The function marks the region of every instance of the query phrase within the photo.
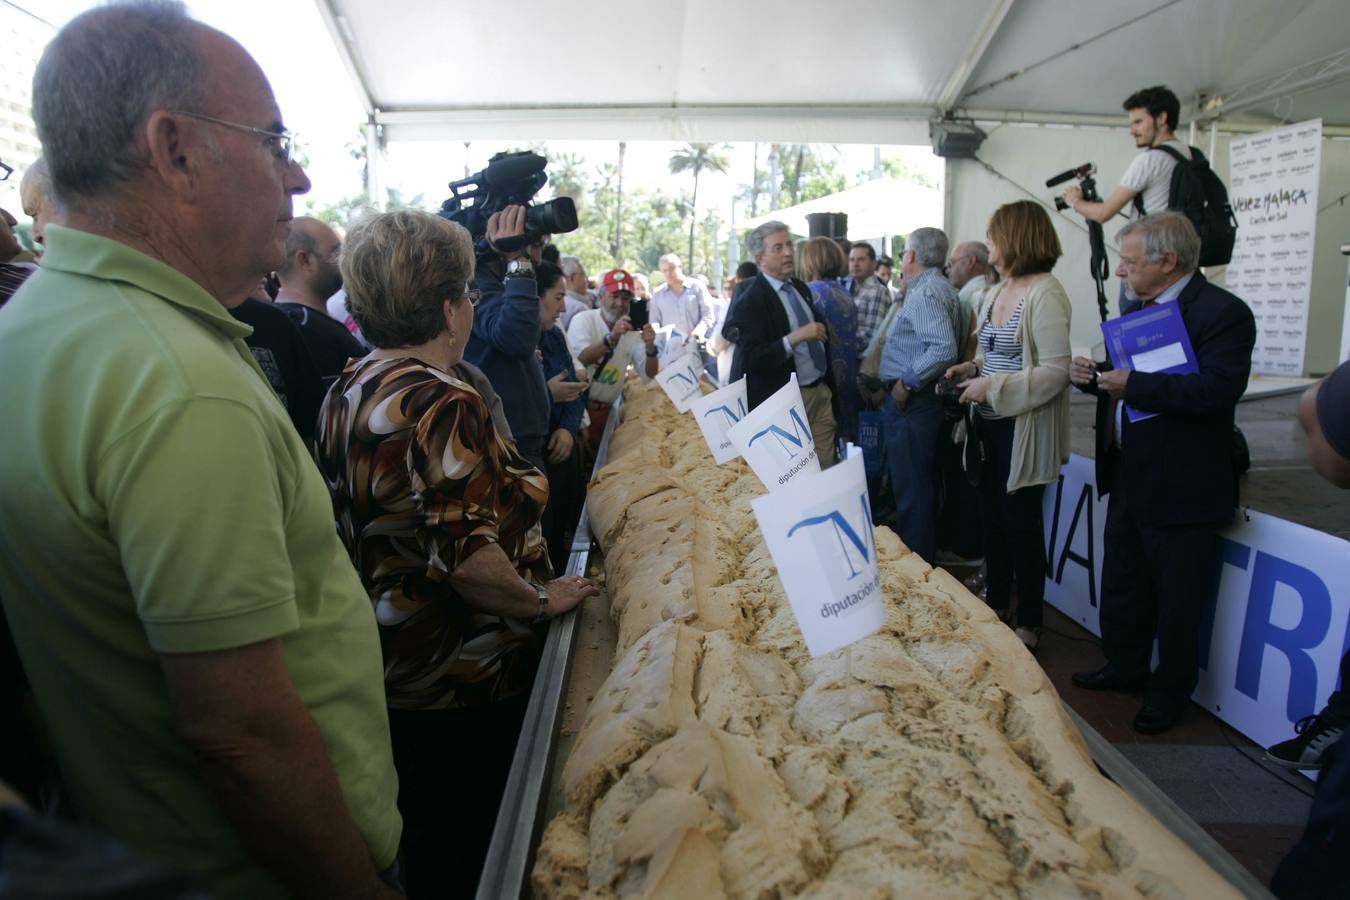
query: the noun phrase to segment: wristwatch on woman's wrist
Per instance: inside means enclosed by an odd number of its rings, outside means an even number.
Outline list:
[[[545,586],[537,582],[530,582],[530,586],[537,592],[539,602],[539,606],[537,614],[534,620],[535,624],[543,623],[549,619],[548,606],[549,598],[547,590]]]

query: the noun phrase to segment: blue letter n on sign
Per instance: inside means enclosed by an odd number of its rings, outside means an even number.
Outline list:
[[[1332,610],[1329,590],[1319,576],[1309,569],[1259,551],[1256,555],[1237,665],[1236,688],[1254,700],[1259,698],[1264,650],[1268,645],[1284,654],[1289,661],[1290,679],[1287,706],[1288,720],[1293,722],[1316,711],[1317,675],[1315,662],[1308,651],[1321,645],[1328,635]],[[1297,625],[1291,629],[1278,626],[1271,622],[1277,588],[1280,583],[1294,590],[1302,602]]]

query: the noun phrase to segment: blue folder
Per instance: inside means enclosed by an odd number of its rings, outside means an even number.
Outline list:
[[[1199,372],[1198,362],[1184,324],[1179,303],[1167,302],[1136,311],[1124,316],[1101,323],[1108,355],[1115,369],[1174,374],[1194,374]],[[1125,405],[1130,422],[1138,422],[1156,415]]]

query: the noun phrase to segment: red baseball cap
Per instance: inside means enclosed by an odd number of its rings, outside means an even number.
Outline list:
[[[616,268],[606,272],[601,276],[600,284],[604,291],[611,294],[621,291],[635,293],[635,283],[632,276],[624,270]]]

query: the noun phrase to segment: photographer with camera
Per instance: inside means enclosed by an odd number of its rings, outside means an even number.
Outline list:
[[[961,388],[959,403],[976,405],[976,415],[968,418],[967,442],[977,442],[982,531],[987,567],[987,603],[1008,621],[1013,583],[1017,584],[1016,634],[1031,651],[1037,648],[1042,622],[1046,559],[1042,510],[1045,485],[1056,481],[1070,451],[1069,373],[1071,304],[1062,285],[1050,272],[1063,251],[1049,216],[1037,201],[1018,201],[997,209],[988,226],[989,261],[1000,277],[976,317],[974,360],[949,367],[937,390]]]
[[[545,444],[548,438],[550,396],[536,358],[541,322],[539,296],[534,267],[540,263],[545,235],[571,232],[578,227],[574,203],[566,196],[535,204],[530,201],[547,182],[545,158],[530,151],[496,153],[482,171],[449,184],[451,193],[438,214],[468,229],[476,249],[475,283],[480,296],[464,358],[485,374],[502,401],[518,452],[541,471],[546,471]]]
[[[476,271],[476,286],[481,296],[464,358],[484,372],[501,398],[519,453],[541,471],[546,471],[544,446],[548,436],[550,402],[549,393],[535,355],[540,333],[540,311],[535,274],[539,244],[527,242],[524,205],[510,205],[488,216],[485,240],[479,242]]]
[[[1104,224],[1128,205],[1133,205],[1137,217],[1167,210],[1172,174],[1179,161],[1169,152],[1151,153],[1154,148],[1169,147],[1188,160],[1192,157],[1190,148],[1176,138],[1174,133],[1180,110],[1179,100],[1173,92],[1164,86],[1155,86],[1141,90],[1129,96],[1122,105],[1128,115],[1130,132],[1137,146],[1145,149],[1132,162],[1122,177],[1120,186],[1102,201],[1096,202],[1084,199],[1082,190],[1076,186],[1066,189],[1061,196],[1067,205],[1086,219]],[[1142,206],[1134,203],[1137,196]]]
[[[1175,170],[1179,163],[1191,160],[1197,152],[1179,140],[1174,135],[1181,105],[1175,94],[1163,85],[1138,90],[1121,104],[1128,115],[1130,132],[1137,146],[1145,149],[1131,163],[1122,177],[1119,187],[1103,200],[1095,196],[1091,180],[1066,189],[1057,203],[1058,208],[1070,208],[1084,217],[1100,235],[1100,227],[1129,206],[1135,218],[1168,210]],[[1139,302],[1128,293],[1127,282],[1122,281],[1118,301],[1119,312],[1124,314],[1137,308]],[[1101,266],[1101,275],[1105,276],[1105,253],[1102,249],[1099,262],[1094,259],[1094,268]],[[1094,165],[1088,175],[1096,173]]]
[[[587,405],[590,424],[587,434],[588,449],[592,454],[596,451],[614,400],[621,393],[624,379],[630,364],[647,378],[654,377],[660,369],[655,331],[644,315],[638,315],[638,308],[645,312],[646,306],[634,303],[634,278],[623,269],[612,269],[602,275],[597,284],[597,309],[583,311],[574,316],[567,330],[568,345],[578,361],[587,367],[591,383]]]

